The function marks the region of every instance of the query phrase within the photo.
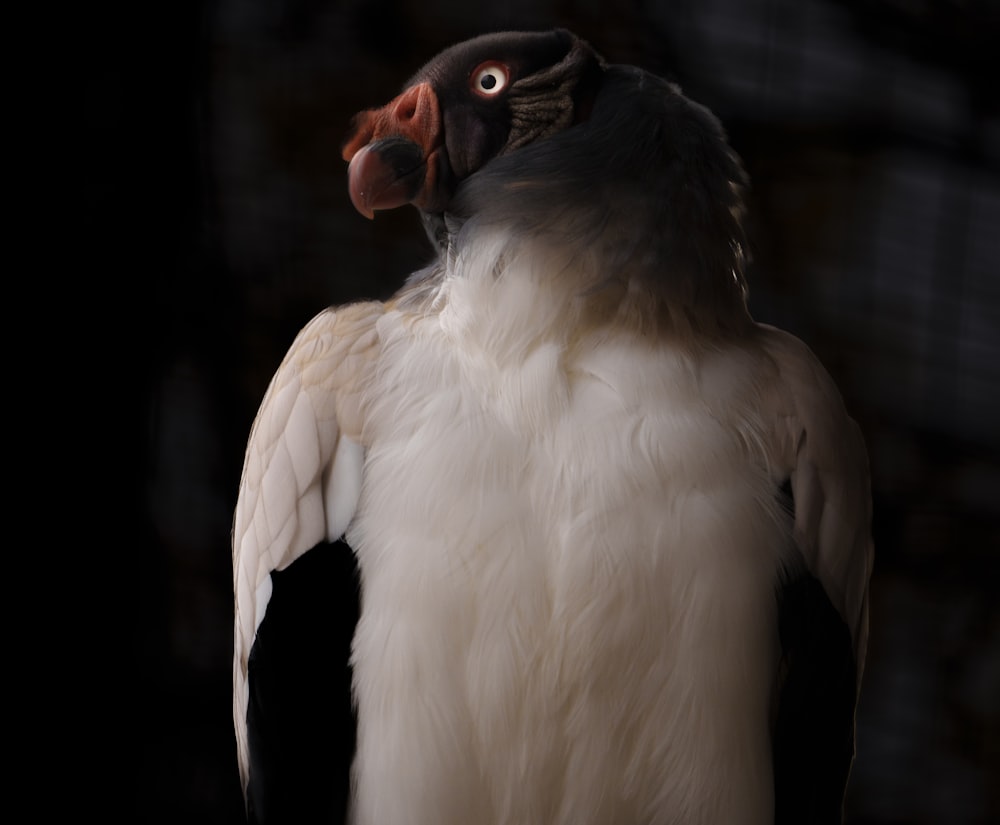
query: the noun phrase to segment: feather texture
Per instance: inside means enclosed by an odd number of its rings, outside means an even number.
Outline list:
[[[738,428],[726,426],[753,407],[760,389],[737,373],[717,398],[707,399],[698,384],[703,367],[687,354],[667,353],[634,335],[562,324],[562,309],[529,272],[473,267],[466,261],[460,278],[443,282],[437,313],[417,320],[392,310],[378,323],[382,365],[366,423],[367,455],[360,507],[346,537],[360,559],[365,608],[355,639],[354,662],[359,718],[355,822],[563,822],[668,821],[663,811],[701,811],[687,821],[765,822],[770,814],[766,723],[773,671],[755,663],[778,660],[773,582],[792,547],[790,522],[772,501],[778,481]],[[726,353],[706,354],[708,366],[725,370]],[[518,316],[524,312],[553,316],[544,327]],[[763,431],[766,423],[750,418],[749,428]]]
[[[322,540],[333,541],[342,535],[353,513],[360,491],[363,455],[360,446],[359,387],[364,383],[375,339],[373,327],[382,305],[360,304],[319,314],[299,333],[271,382],[263,400],[250,435],[234,519],[233,550],[235,619],[234,650],[234,716],[242,785],[246,790],[248,757],[246,718],[248,695],[247,671],[250,649],[271,594],[271,571],[283,569]]]

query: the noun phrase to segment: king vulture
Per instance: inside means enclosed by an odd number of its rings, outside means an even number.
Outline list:
[[[449,48],[421,68],[389,104],[357,115],[344,147],[350,199],[362,215],[413,203],[435,251],[392,298],[325,309],[303,327],[272,379],[250,433],[232,532],[235,604],[234,715],[240,775],[250,818],[258,822],[349,822],[355,825],[747,825],[839,822],[854,749],[854,713],[866,649],[871,543],[869,478],[864,443],[829,375],[800,339],[750,318],[745,295],[744,173],[716,118],[673,85],[639,68],[608,63],[569,31],[488,34]]]

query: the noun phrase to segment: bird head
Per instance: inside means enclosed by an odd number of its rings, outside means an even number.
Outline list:
[[[364,111],[354,118],[351,133],[343,148],[343,158],[349,162],[349,193],[358,212],[372,219],[375,210],[388,209],[411,203],[427,213],[445,212],[458,185],[492,159],[563,130],[585,118],[604,64],[590,46],[564,29],[546,32],[501,33],[484,35],[449,48],[430,61],[405,84],[402,93],[381,108]]]

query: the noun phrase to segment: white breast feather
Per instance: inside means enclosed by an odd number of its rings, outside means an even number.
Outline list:
[[[766,823],[772,814],[768,717],[777,651],[775,584],[779,569],[792,558],[791,524],[774,499],[770,423],[761,419],[756,365],[723,350],[693,358],[666,345],[596,330],[582,338],[539,276],[516,255],[501,260],[502,239],[480,260],[463,260],[461,277],[445,280],[437,313],[419,319],[391,310],[379,321],[380,360],[365,423],[366,457],[358,511],[346,535],[361,564],[364,610],[354,641],[355,692],[360,705],[354,824],[601,825],[615,822]]]

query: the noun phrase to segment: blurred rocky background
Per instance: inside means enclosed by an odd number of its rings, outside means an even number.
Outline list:
[[[720,117],[750,172],[751,306],[757,319],[786,327],[809,343],[833,373],[868,440],[873,473],[877,559],[872,589],[871,643],[858,723],[858,756],[847,805],[850,825],[959,825],[1000,821],[1000,186],[1000,10],[994,0],[619,0],[615,3],[529,0],[476,4],[460,0],[154,0],[87,12],[99,35],[73,80],[85,89],[84,121],[94,139],[82,224],[100,250],[100,275],[87,285],[96,300],[121,302],[113,327],[90,330],[115,360],[104,368],[126,376],[123,402],[105,415],[122,443],[113,508],[130,511],[128,549],[120,555],[111,645],[126,675],[106,688],[128,720],[114,799],[133,823],[240,822],[242,815],[230,718],[231,592],[229,532],[245,441],[266,383],[299,327],[326,304],[390,294],[430,253],[413,211],[400,209],[367,222],[350,207],[339,149],[352,113],[387,100],[424,61],[447,45],[490,29],[568,26],[613,61],[635,63],[671,78]]]

